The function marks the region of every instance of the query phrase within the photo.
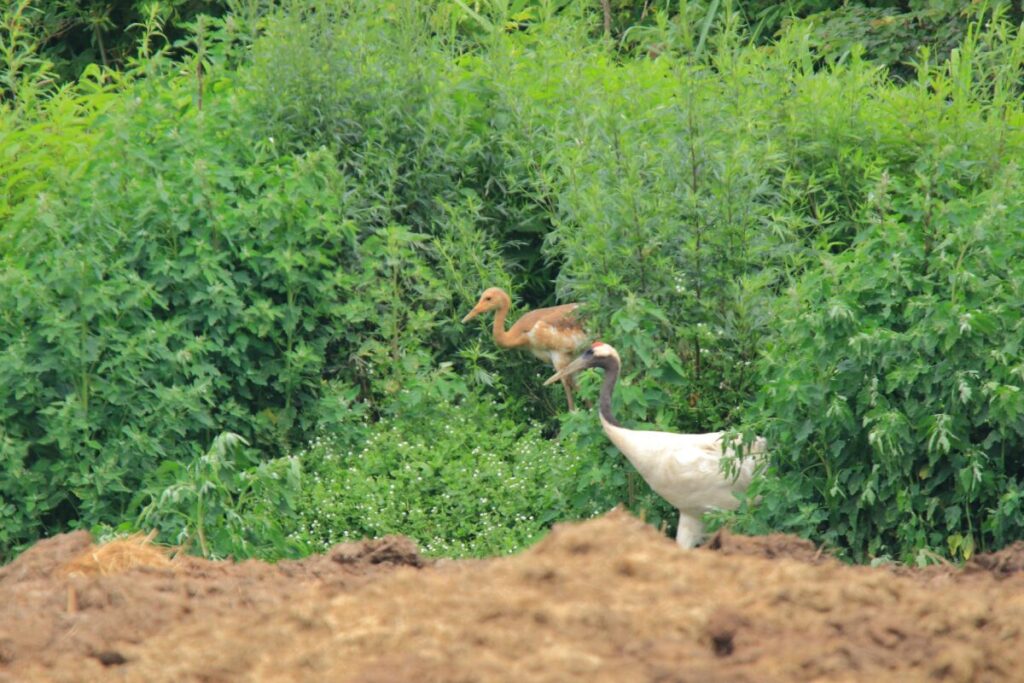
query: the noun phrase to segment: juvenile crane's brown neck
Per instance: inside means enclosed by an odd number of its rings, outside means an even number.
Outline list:
[[[525,340],[520,338],[506,331],[505,326],[511,303],[512,302],[503,296],[495,313],[492,329],[495,341],[499,347],[506,348],[512,348],[523,345]]]

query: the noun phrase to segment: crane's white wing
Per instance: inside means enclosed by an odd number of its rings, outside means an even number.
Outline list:
[[[731,509],[737,507],[738,501],[734,494],[744,491],[753,476],[757,456],[743,458],[737,477],[728,477],[722,469],[722,439],[724,432],[697,434],[683,434],[653,431],[630,430],[605,424],[605,430],[612,442],[622,451],[652,488],[674,506],[688,514],[698,515],[711,509]],[[764,451],[764,441],[759,439],[751,450],[756,454]]]

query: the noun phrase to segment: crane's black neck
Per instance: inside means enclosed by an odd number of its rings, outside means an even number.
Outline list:
[[[602,387],[600,392],[599,407],[600,414],[605,422],[617,427],[621,427],[621,425],[615,418],[612,413],[612,398],[616,384],[620,371],[620,364],[617,358],[612,357],[598,358],[594,365],[604,370],[604,378]]]

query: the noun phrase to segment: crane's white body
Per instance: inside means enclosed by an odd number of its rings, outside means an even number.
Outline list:
[[[605,433],[612,442],[627,458],[653,490],[680,511],[680,517],[676,539],[678,544],[688,548],[697,545],[704,535],[701,517],[704,513],[716,509],[735,509],[739,502],[736,496],[745,490],[754,476],[757,463],[756,455],[744,457],[739,463],[737,475],[731,478],[723,470],[723,457],[734,455],[731,446],[723,453],[723,432],[688,434],[628,429],[610,424],[602,415],[601,422]],[[752,454],[764,453],[765,448],[764,439],[759,439],[749,448]]]
[[[628,429],[621,426],[612,414],[612,396],[620,370],[620,359],[614,347],[596,341],[587,351],[547,380],[547,384],[584,369],[594,367],[603,369],[605,373],[600,395],[599,415],[604,432],[610,440],[627,458],[653,490],[679,510],[680,514],[676,540],[681,547],[690,548],[698,544],[703,536],[702,514],[715,509],[733,509],[739,506],[737,495],[744,492],[754,476],[760,459],[767,450],[765,439],[759,437],[745,448],[734,475],[727,474],[723,467],[723,459],[735,455],[739,440],[727,445],[723,443],[724,432],[689,434]]]

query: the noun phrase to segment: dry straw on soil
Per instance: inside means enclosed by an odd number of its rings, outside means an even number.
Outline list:
[[[113,540],[98,546],[92,546],[59,568],[58,573],[63,576],[92,576],[99,575],[106,576],[120,573],[138,567],[170,568],[173,562],[171,556],[175,549],[153,544],[156,533],[155,529],[148,534],[135,534]]]

